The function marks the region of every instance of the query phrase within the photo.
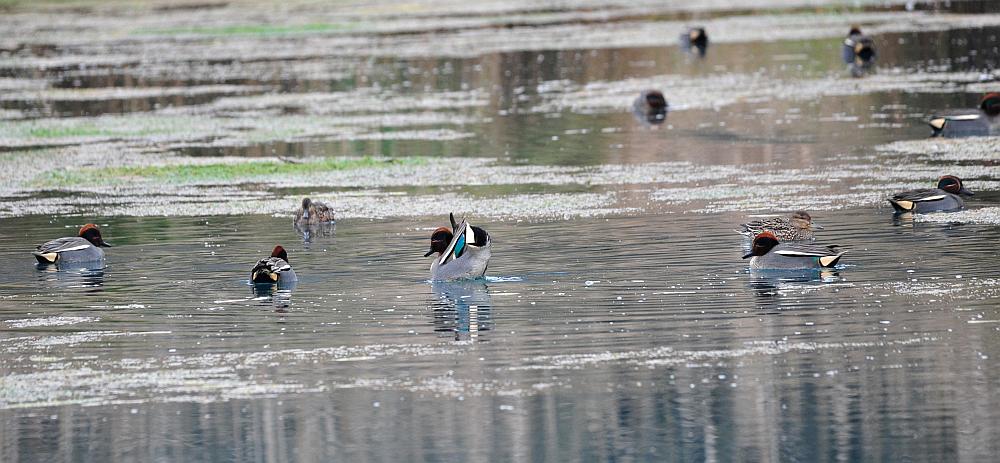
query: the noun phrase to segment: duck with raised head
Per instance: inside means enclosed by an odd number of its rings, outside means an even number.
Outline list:
[[[940,178],[936,188],[930,189],[919,189],[898,193],[888,199],[897,214],[909,212],[922,213],[956,211],[964,208],[964,202],[961,196],[972,196],[974,193],[965,188],[958,176],[946,175]]]
[[[705,27],[691,27],[680,35],[680,42],[682,50],[689,53],[694,54],[700,57],[704,57],[706,53],[709,42]]]
[[[1000,113],[1000,93],[988,93],[981,100],[978,110],[943,111],[932,116],[928,123],[932,130],[931,137],[957,138],[975,136],[987,136],[994,132],[993,126],[999,122],[997,117]]]
[[[102,247],[112,247],[109,243],[104,241],[97,225],[89,223],[80,228],[77,236],[61,238],[49,241],[37,247],[33,254],[39,264],[45,264],[79,262],[94,262],[101,261],[106,257]]]
[[[454,214],[450,214],[451,229],[440,227],[432,232],[430,250],[426,253],[425,258],[437,253],[430,267],[431,279],[436,281],[479,278],[485,275],[491,256],[491,239],[489,235],[484,229],[471,225],[464,219],[460,224],[455,222]]]
[[[633,113],[642,120],[651,124],[661,124],[665,119],[668,107],[668,103],[661,91],[649,89],[642,92],[633,102]]]
[[[814,240],[814,229],[822,229],[823,227],[813,222],[810,214],[803,210],[797,210],[788,218],[774,217],[761,219],[742,224],[738,232],[748,238],[752,239],[764,231],[772,232],[781,242]]]
[[[333,210],[325,203],[318,201],[314,201],[307,197],[302,199],[301,207],[296,211],[294,220],[297,225],[312,225],[330,223],[335,222],[335,215]]]
[[[292,283],[297,281],[297,276],[288,261],[287,253],[282,246],[276,245],[273,249],[269,257],[263,258],[257,261],[251,271],[251,282],[257,284],[263,283],[270,284],[277,283],[281,284],[288,283]]]
[[[852,75],[859,77],[873,66],[876,56],[876,52],[873,39],[862,33],[859,26],[851,26],[851,28],[843,43],[842,50],[842,57],[845,63],[849,65]]]
[[[743,260],[750,258],[750,270],[801,270],[833,268],[847,251],[836,251],[837,246],[826,246],[789,243],[781,243],[773,233],[766,231],[757,235],[753,241],[751,252],[743,256]]]

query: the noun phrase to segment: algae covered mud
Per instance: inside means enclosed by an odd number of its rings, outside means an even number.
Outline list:
[[[999,453],[998,412],[1000,183],[998,138],[929,139],[929,117],[941,110],[974,108],[983,93],[1000,90],[1000,9],[995,2],[751,0],[689,3],[599,0],[572,2],[282,2],[0,1],[0,254],[6,264],[0,284],[0,461],[694,461],[990,461]],[[842,245],[848,251],[837,269],[800,276],[749,274],[737,225],[749,219],[807,209],[818,223],[817,242]],[[428,283],[428,238],[453,212],[487,229],[495,242],[486,281]],[[43,241],[68,235],[92,221],[111,244],[105,269],[37,269],[29,252]],[[899,191],[930,187],[943,174],[957,175],[975,194],[960,213],[894,217],[885,197]],[[294,289],[260,290],[248,285],[249,269],[279,242],[299,277]],[[840,59],[841,41],[853,23],[874,37],[878,52],[875,73],[853,79]],[[291,214],[306,195],[335,206],[338,224],[316,230],[295,229]],[[631,114],[633,98],[650,87],[663,91],[670,108],[662,125]],[[705,26],[711,40],[703,58],[680,50],[677,37],[690,26]]]

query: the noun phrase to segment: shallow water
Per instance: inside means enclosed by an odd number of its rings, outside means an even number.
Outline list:
[[[362,11],[318,11],[308,2],[283,10],[256,4],[110,12],[97,7],[0,18],[19,38],[0,41],[6,59],[0,61],[0,260],[9,263],[0,283],[0,461],[692,461],[990,461],[998,452],[998,376],[1000,192],[996,137],[928,141],[927,116],[941,109],[974,107],[983,91],[996,90],[1000,12],[989,2],[857,8],[801,9],[801,2],[763,0],[738,11],[710,1],[701,13],[658,4],[599,2],[538,12],[532,5],[488,3],[443,14],[417,2],[405,13],[375,3]],[[806,207],[820,225],[819,241],[849,249],[834,272],[749,274],[737,225],[751,217],[787,212]],[[428,283],[427,238],[453,210],[493,236],[494,256],[485,282]],[[27,253],[41,241],[71,234],[85,222],[98,223],[113,246],[104,269],[37,269]],[[959,175],[976,194],[962,213],[894,218],[884,197],[902,189],[930,186],[943,173]],[[838,59],[841,30],[855,20],[877,33],[879,72],[861,79],[849,78]],[[253,288],[248,269],[276,243],[284,245],[300,280],[293,288]],[[291,225],[290,213],[304,194],[332,202],[341,220],[306,237]],[[681,54],[673,41],[693,13],[718,32],[704,60]],[[664,124],[653,127],[628,112],[635,94],[648,87],[662,88],[672,106]],[[258,14],[298,26],[248,26]],[[78,23],[74,33],[46,25]],[[333,169],[328,156],[350,156]]]

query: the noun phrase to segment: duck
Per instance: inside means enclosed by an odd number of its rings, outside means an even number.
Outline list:
[[[708,37],[704,27],[692,27],[680,35],[680,40],[681,48],[685,51],[692,54],[696,54],[700,57],[704,57],[709,43]]]
[[[751,252],[743,256],[743,259],[751,258],[749,266],[751,270],[803,270],[833,268],[847,251],[837,251],[835,245],[826,246],[789,243],[780,243],[778,239],[772,232],[765,231],[755,236],[753,241]]]
[[[633,113],[640,119],[652,124],[661,124],[665,119],[668,107],[668,104],[662,92],[650,89],[652,90],[646,90],[640,93],[633,103]]]
[[[32,252],[38,263],[44,265],[58,263],[81,262],[94,262],[104,260],[105,254],[101,247],[113,247],[103,240],[99,227],[91,222],[81,227],[77,236],[60,238],[49,241],[36,247],[36,251]]]
[[[859,77],[872,66],[876,57],[876,52],[873,40],[868,36],[862,33],[860,27],[855,25],[851,27],[849,32],[843,43],[842,52],[842,57],[845,63],[849,65],[852,75]]]
[[[255,284],[292,283],[297,281],[297,276],[288,261],[287,253],[282,246],[276,245],[273,249],[269,257],[263,258],[257,261],[251,271],[251,282]]]
[[[314,201],[307,197],[302,199],[301,207],[296,211],[294,220],[295,224],[304,225],[311,225],[316,224],[331,223],[335,222],[335,215],[332,209],[325,203],[318,201]]]
[[[956,138],[974,136],[987,136],[991,134],[992,128],[1000,112],[1000,93],[988,93],[981,99],[979,109],[971,111],[950,111],[933,115],[927,124],[932,128],[932,137]]]
[[[940,177],[936,189],[919,189],[898,193],[888,199],[897,214],[910,212],[919,213],[957,211],[964,208],[964,202],[961,196],[972,196],[974,193],[963,187],[962,180],[951,174]]]
[[[435,281],[444,281],[462,279],[473,279],[483,277],[488,267],[491,256],[491,237],[484,229],[471,225],[464,219],[460,224],[456,222],[453,212],[449,216],[452,228],[440,227],[432,232],[430,249],[423,257],[427,257],[437,254],[430,267],[431,279]]]
[[[784,218],[776,217],[757,220],[742,224],[739,233],[751,239],[765,231],[769,231],[774,234],[777,238],[783,242],[792,241],[805,241],[814,239],[813,229],[822,229],[823,227],[812,222],[811,215],[804,210],[797,210],[788,218]]]

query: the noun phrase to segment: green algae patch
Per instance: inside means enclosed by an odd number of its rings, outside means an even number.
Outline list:
[[[314,23],[295,25],[243,24],[195,27],[187,27],[152,29],[138,29],[130,32],[134,35],[193,35],[216,36],[271,36],[309,34],[346,31],[360,29],[361,23],[344,23]]]
[[[287,175],[292,176],[345,170],[385,168],[395,166],[413,166],[426,164],[428,159],[421,157],[410,157],[392,158],[370,157],[351,158],[343,157],[324,157],[299,160],[272,160],[222,163],[157,165],[98,168],[59,169],[46,172],[36,177],[33,183],[35,187],[69,187],[83,185],[97,186],[141,182],[162,182],[174,184],[191,183],[252,181],[259,178],[277,175]]]

